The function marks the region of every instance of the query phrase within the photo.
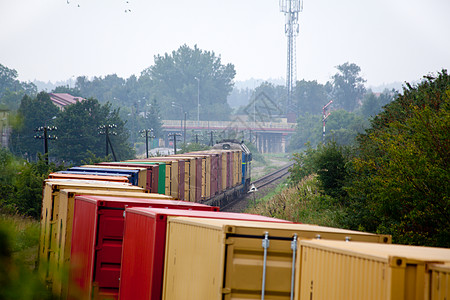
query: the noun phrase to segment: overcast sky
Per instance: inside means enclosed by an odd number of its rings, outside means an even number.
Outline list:
[[[152,65],[154,56],[175,50],[184,43],[192,47],[196,44],[203,50],[211,50],[222,57],[222,62],[234,64],[237,72],[235,80],[280,78],[286,75],[286,38],[284,34],[284,16],[279,10],[279,0],[174,0],[170,1],[136,0],[0,0],[0,64],[17,70],[21,81],[35,80],[50,81],[65,80],[82,75],[91,76],[103,76],[114,73],[127,79],[131,74],[139,75],[142,70]],[[416,81],[428,73],[450,68],[450,0],[304,0],[303,11],[299,16],[300,33],[297,39],[297,79],[316,80],[324,84],[336,71],[335,67],[348,61],[359,65],[368,85],[380,85],[384,83]]]

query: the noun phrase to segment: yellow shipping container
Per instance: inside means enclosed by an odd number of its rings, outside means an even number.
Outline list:
[[[60,190],[65,189],[102,190],[111,191],[125,191],[145,193],[143,188],[131,185],[127,183],[108,182],[102,181],[76,180],[51,179],[44,182],[42,208],[40,227],[39,254],[39,269],[42,277],[50,283],[53,281],[52,277],[57,266],[57,255],[59,252],[57,245],[59,244],[57,236],[61,228],[60,219]]]
[[[301,263],[300,278],[296,283],[296,299],[305,300],[352,299],[409,300],[429,300],[430,290],[428,266],[433,263],[450,261],[450,249],[396,245],[378,244],[321,240],[300,241],[299,259]]]
[[[450,300],[450,264],[433,264],[428,267],[431,273],[431,300]]]
[[[371,242],[391,242],[390,236],[378,235],[368,233],[311,225],[287,223],[278,223],[206,219],[179,217],[168,217],[164,280],[163,287],[163,299],[194,299],[198,300],[229,299],[261,299],[263,290],[268,299],[290,299],[291,294],[292,265],[299,268],[296,252],[290,246],[297,245],[296,239],[309,239],[317,237],[340,240],[348,239]]]
[[[196,164],[198,160],[202,159],[202,157],[198,156],[194,156],[181,154],[179,155],[172,155],[168,157],[173,157],[185,160],[185,175],[185,199],[186,201],[195,202],[196,188]]]
[[[201,182],[202,180],[201,186],[202,190],[201,191],[201,197],[204,201],[204,199],[208,199],[210,194],[210,187],[208,183],[210,182],[210,168],[211,164],[210,160],[210,156],[206,154],[202,154],[194,152],[189,152],[191,153],[181,154],[182,156],[187,155],[190,157],[194,157],[202,160],[202,167]]]

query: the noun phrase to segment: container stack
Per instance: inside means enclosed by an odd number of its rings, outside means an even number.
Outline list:
[[[212,205],[245,190],[250,180],[251,152],[231,149],[216,149],[169,156],[119,162],[108,162],[71,168],[66,171],[52,173],[44,183],[39,254],[39,270],[49,287],[59,299],[206,299],[295,299],[299,300],[322,299],[450,299],[450,249],[391,245],[391,236],[312,225],[293,223],[285,220],[249,214],[220,212],[217,206]]]

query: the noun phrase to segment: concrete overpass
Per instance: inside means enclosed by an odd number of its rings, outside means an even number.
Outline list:
[[[290,137],[295,132],[295,123],[287,123],[284,119],[262,122],[255,122],[249,121],[244,118],[237,117],[233,120],[229,121],[194,121],[188,120],[185,124],[184,120],[163,120],[163,130],[167,133],[171,133],[175,132],[183,134],[186,132],[186,141],[189,142],[193,141],[192,132],[198,132],[209,133],[213,131],[214,141],[220,137],[225,138],[230,137],[234,137],[238,139],[251,140],[257,147],[261,153],[278,153],[286,151],[286,145]]]

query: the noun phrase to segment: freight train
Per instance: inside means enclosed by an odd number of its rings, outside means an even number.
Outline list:
[[[443,249],[392,245],[390,236],[313,225],[299,224],[275,218],[249,214],[220,212],[218,206],[248,190],[251,176],[251,153],[243,143],[228,140],[217,144],[211,150],[122,162],[108,162],[71,168],[66,171],[51,174],[44,184],[39,253],[39,272],[55,295],[63,299],[297,299],[448,299],[450,283],[450,249]]]

